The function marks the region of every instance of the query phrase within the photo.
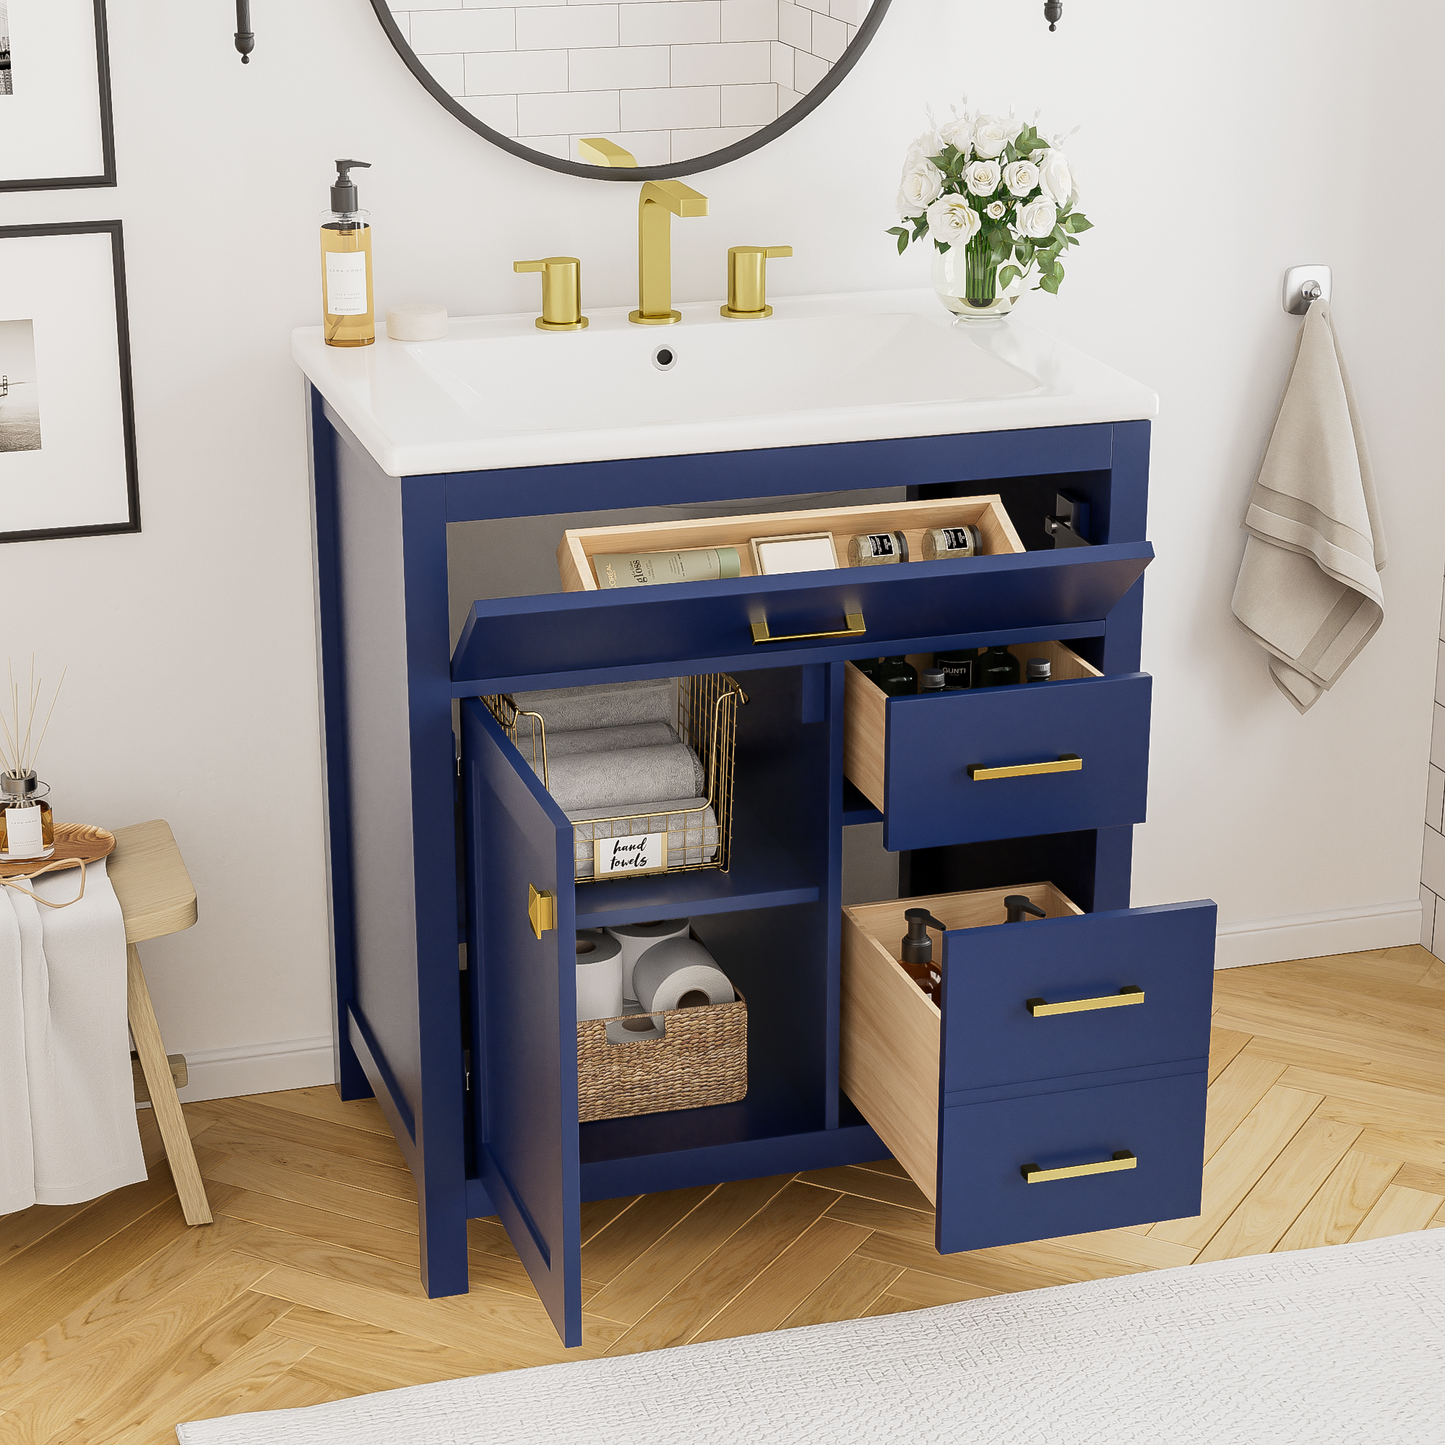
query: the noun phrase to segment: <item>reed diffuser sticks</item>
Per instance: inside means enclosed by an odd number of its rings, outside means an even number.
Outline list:
[[[43,693],[44,678],[35,678],[35,654],[31,655],[29,679],[23,695],[14,673],[13,661],[7,658],[9,678],[8,718],[4,707],[0,705],[0,726],[4,732],[3,747],[0,756],[6,774],[13,778],[26,778],[33,771],[68,669],[68,663],[55,687],[49,709],[45,713],[39,733],[35,733],[34,724]]]

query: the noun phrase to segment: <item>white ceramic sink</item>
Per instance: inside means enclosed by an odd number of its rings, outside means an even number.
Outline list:
[[[379,339],[367,349],[326,348],[317,327],[293,332],[293,354],[337,414],[391,476],[1134,419],[1153,416],[1158,402],[1151,391],[1016,319],[955,324],[931,292],[892,292],[775,300],[773,317],[758,321],[727,320],[715,303],[682,304],[683,321],[671,327],[642,327],[627,322],[625,309],[591,311],[591,326],[580,332],[542,333],[529,315],[452,320],[448,338],[419,344]]]

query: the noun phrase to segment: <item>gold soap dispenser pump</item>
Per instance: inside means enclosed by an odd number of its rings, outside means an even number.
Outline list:
[[[331,209],[322,213],[321,226],[322,275],[325,343],[330,346],[353,347],[372,345],[375,339],[370,213],[359,208],[357,188],[349,172],[356,168],[370,168],[370,162],[342,159],[336,161],[338,175],[330,190]]]

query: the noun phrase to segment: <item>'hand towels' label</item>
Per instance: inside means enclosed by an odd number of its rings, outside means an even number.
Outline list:
[[[659,832],[639,836],[598,839],[594,842],[594,876],[601,877],[620,874],[659,871],[667,867],[667,833]]]
[[[326,273],[327,313],[334,316],[364,315],[367,311],[366,278],[366,253],[359,252],[325,253]]]

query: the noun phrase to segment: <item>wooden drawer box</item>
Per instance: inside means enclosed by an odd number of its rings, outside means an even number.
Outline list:
[[[1106,677],[1061,642],[1010,646],[1022,667],[1028,657],[1048,657],[1054,674],[1050,682],[890,698],[853,665],[845,669],[845,775],[884,815],[884,846],[891,851],[1138,823],[1146,813],[1151,678],[1143,672]],[[1058,762],[1071,756],[1081,762],[1076,770],[998,777],[979,771]],[[928,655],[909,656],[915,666],[928,665]]]
[[[738,549],[741,577],[756,577],[749,542],[754,537],[830,531],[841,568],[847,568],[849,539],[860,533],[902,530],[908,538],[910,561],[866,570],[896,572],[917,565],[922,557],[922,536],[928,528],[972,524],[981,530],[984,556],[1025,551],[998,495],[947,500],[777,512],[731,517],[690,519],[638,525],[568,530],[558,548],[558,562],[564,591],[599,591],[591,557],[601,554],[731,546]],[[968,567],[970,559],[943,562],[948,567]]]
[[[1203,1155],[1187,1141],[1203,1134],[1203,1087],[1167,1081],[1203,1073],[1207,1065],[1215,905],[1194,903],[1086,915],[1050,882],[1030,885],[854,906],[843,909],[840,1078],[845,1092],[938,1210],[940,1248],[963,1249],[1178,1216],[1177,1202],[1197,1190]],[[1027,1209],[983,1212],[980,1178],[1000,1179],[1032,1162],[1045,1168],[1106,1161],[1115,1148],[1144,1152],[1126,1140],[1095,1158],[1100,1140],[1126,1127],[1127,1118],[1148,1119],[1152,1153],[1162,1159],[1160,1140],[1184,1140],[1182,1157],[1171,1142],[1168,1168],[1152,1167],[1129,1182],[1096,1189],[1093,1175],[1082,1194],[1100,1201],[1090,1223],[1040,1230]],[[925,906],[949,928],[935,952],[943,971],[942,1007],[935,1006],[897,962],[905,909]],[[1006,925],[1005,896],[1023,892],[1049,916]],[[1057,1199],[1072,1192],[1031,1185],[1027,1199]],[[978,1173],[980,1139],[995,1140],[987,1171]],[[1079,1122],[1077,1134],[1058,1133],[1055,1118]],[[1111,1124],[1114,1098],[1133,1100]]]

